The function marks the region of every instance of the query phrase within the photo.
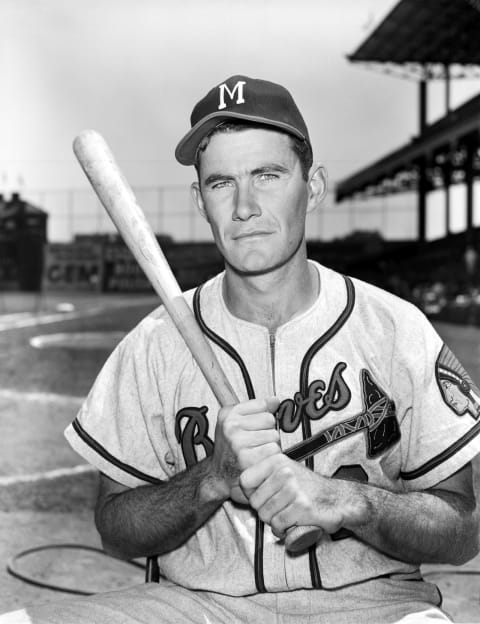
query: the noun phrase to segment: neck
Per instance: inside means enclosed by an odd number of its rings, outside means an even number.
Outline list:
[[[280,267],[266,274],[249,276],[237,274],[231,267],[226,266],[223,295],[226,304],[231,313],[244,320],[265,326],[272,332],[292,318],[310,307],[318,296],[319,290],[319,277],[317,269],[304,258],[300,261]]]

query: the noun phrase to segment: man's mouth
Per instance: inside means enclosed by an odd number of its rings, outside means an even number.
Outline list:
[[[248,239],[259,237],[263,237],[271,235],[273,233],[270,231],[258,230],[254,230],[252,231],[248,231],[239,233],[231,237],[235,240]]]

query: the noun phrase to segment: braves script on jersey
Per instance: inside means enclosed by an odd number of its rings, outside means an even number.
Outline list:
[[[187,296],[238,396],[243,399],[276,395],[281,399],[279,414],[282,447],[285,453],[323,475],[361,480],[397,492],[429,488],[454,473],[480,451],[479,390],[419,310],[408,303],[374,287],[316,265],[320,273],[321,291],[315,304],[270,335],[268,329],[236,318],[228,312],[222,297],[223,273]],[[75,422],[66,430],[67,439],[80,454],[111,478],[129,487],[165,480],[212,453],[218,404],[162,306],[138,325],[112,353]],[[415,574],[417,567],[391,558],[362,543],[346,530],[327,536],[306,553],[293,557],[249,508],[227,502],[182,546],[158,559],[164,576],[185,587],[236,595],[316,587],[334,588],[387,574]]]

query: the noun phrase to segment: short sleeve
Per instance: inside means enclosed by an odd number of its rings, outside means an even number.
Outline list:
[[[159,384],[160,366],[152,354],[152,344],[141,327],[137,327],[115,349],[100,372],[86,400],[73,423],[66,429],[65,436],[72,447],[87,461],[114,480],[128,487],[133,487],[149,483],[156,483],[171,477],[173,456],[168,442]]]
[[[450,476],[474,458],[480,451],[480,394],[471,377],[425,317],[419,312],[410,319],[413,323],[402,341],[396,343],[392,370],[399,389],[403,415],[401,447],[402,451],[402,469],[400,475],[407,490],[417,490],[429,488]]]

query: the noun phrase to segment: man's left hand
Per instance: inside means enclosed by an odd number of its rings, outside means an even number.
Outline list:
[[[284,537],[287,529],[293,526],[313,525],[318,526],[328,533],[333,534],[342,527],[350,528],[365,521],[368,513],[368,502],[355,487],[355,483],[343,480],[326,477],[313,472],[282,454],[276,454],[246,469],[240,476],[240,483],[244,491],[253,491],[249,498],[249,503],[258,513],[261,520],[270,525],[275,535],[280,538]]]

